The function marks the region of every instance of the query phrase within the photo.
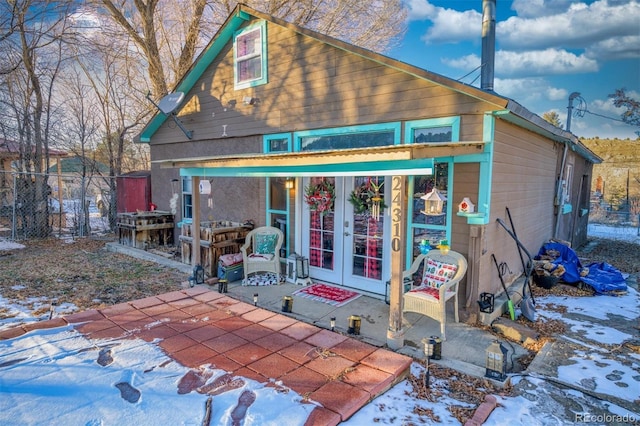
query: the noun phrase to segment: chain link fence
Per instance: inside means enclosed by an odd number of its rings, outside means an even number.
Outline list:
[[[636,236],[640,236],[640,197],[632,196],[626,199],[607,202],[598,192],[594,192],[591,197],[589,219],[590,224],[602,225],[620,229],[623,232],[628,232],[635,233]]]
[[[0,238],[15,240],[26,240],[36,238],[56,237],[60,238],[71,237],[97,236],[113,233],[116,207],[112,200],[108,177],[100,176],[79,176],[75,174],[50,174],[1,172],[0,177]]]

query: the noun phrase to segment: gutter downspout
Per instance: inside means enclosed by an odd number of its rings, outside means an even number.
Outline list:
[[[565,142],[564,146],[559,178],[557,183],[556,194],[554,204],[557,208],[557,212],[553,235],[554,240],[558,238],[558,232],[560,221],[562,214],[561,208],[562,202],[564,196],[562,183],[564,179],[564,172],[566,164],[566,159],[569,146],[569,142]],[[569,97],[569,101],[567,117],[567,126],[566,130],[570,132],[573,107],[573,100],[581,95],[577,92],[573,92]]]

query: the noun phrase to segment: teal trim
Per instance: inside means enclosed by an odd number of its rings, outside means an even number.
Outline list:
[[[477,208],[477,214],[473,216],[467,216],[467,223],[477,225],[485,225],[489,223],[491,199],[493,167],[494,133],[495,129],[495,117],[490,113],[485,113],[483,120],[483,142],[485,142],[485,154],[481,154],[482,158],[480,162],[479,184]]]
[[[455,142],[459,141],[460,123],[460,117],[456,117],[452,117],[406,121],[404,127],[405,131],[404,138],[404,143],[410,144],[413,143],[414,137],[413,129],[420,128],[439,127],[452,126],[452,136],[451,141]]]
[[[382,123],[367,125],[352,126],[332,128],[312,130],[300,131],[294,133],[294,152],[301,152],[301,138],[308,137],[316,137],[355,133],[363,133],[388,130],[387,131],[394,131],[394,145],[400,145],[401,123],[399,122],[391,122],[387,123]]]
[[[427,158],[425,159],[401,160],[332,164],[300,165],[289,165],[254,167],[234,167],[204,168],[200,167],[192,168],[180,168],[180,176],[223,177],[291,177],[324,175],[329,176],[366,176],[371,174],[378,175],[400,175],[433,174],[433,159]]]
[[[572,205],[570,204],[563,204],[562,207],[562,214],[567,214],[572,212]]]
[[[279,133],[275,134],[263,135],[263,152],[268,153],[270,152],[269,142],[274,139],[287,139],[287,152],[292,152],[292,137],[291,133]]]
[[[267,44],[266,21],[261,21],[250,25],[235,32],[233,37],[234,77],[234,89],[237,90],[266,84],[268,81],[267,54]],[[238,37],[255,30],[259,29],[261,37],[261,76],[260,78],[243,82],[238,82],[236,48],[236,41]]]
[[[213,41],[202,53],[186,76],[180,81],[179,85],[175,88],[175,92],[184,92],[186,95],[191,90],[201,76],[229,41],[232,39],[235,32],[245,21],[249,17],[246,13],[242,13],[231,18],[227,25],[222,27]],[[168,116],[158,112],[143,130],[140,136],[140,142],[149,143],[152,137],[168,117]]]

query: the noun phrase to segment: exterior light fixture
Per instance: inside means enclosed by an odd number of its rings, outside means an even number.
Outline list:
[[[253,297],[254,306],[257,306],[259,293],[255,293],[254,292]]]
[[[361,320],[360,316],[355,315],[351,315],[349,318],[349,322],[348,331],[349,334],[360,335]]]
[[[426,362],[426,369],[424,379],[424,384],[425,388],[430,388],[429,369],[429,361],[433,356],[436,343],[432,335],[429,339],[423,337],[422,342],[424,346],[424,351]]]
[[[330,320],[330,325],[331,331],[335,331],[336,319],[336,317],[331,317]]]
[[[434,187],[432,191],[420,197],[422,199],[425,201],[425,209],[420,212],[424,214],[430,216],[434,216],[441,215],[443,211],[444,203],[447,200],[445,196],[440,193],[437,188]]]
[[[500,341],[496,340],[486,349],[486,371],[485,376],[489,378],[501,381],[504,381],[506,377],[506,361],[507,349],[502,345]]]
[[[248,96],[244,96],[243,99],[243,103],[246,105],[255,105],[258,101],[258,99],[253,97]]]
[[[292,178],[286,178],[285,183],[285,188],[288,189],[294,189],[295,185],[295,180]]]
[[[193,272],[193,276],[195,280],[195,284],[203,284],[205,279],[204,277],[205,275],[204,268],[199,264],[194,267]]]
[[[223,278],[218,281],[218,292],[221,293],[227,293],[228,291],[228,280]]]
[[[282,306],[282,312],[288,313],[292,313],[293,300],[292,296],[285,296],[283,297]]]
[[[296,256],[296,285],[306,285],[311,284],[309,269],[309,259],[303,256]]]

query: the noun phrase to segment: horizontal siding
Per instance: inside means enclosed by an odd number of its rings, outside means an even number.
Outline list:
[[[236,91],[233,87],[233,53],[230,44],[226,46],[191,91],[179,115],[184,127],[194,132],[193,140],[214,140],[223,138],[223,124],[228,137],[235,137],[382,122],[463,115],[463,125],[481,123],[486,104],[443,87],[362,57],[319,42],[268,22],[268,84]],[[153,138],[152,144],[161,144],[186,138],[172,120],[167,120]],[[242,100],[245,95],[260,99],[256,106],[245,106]],[[461,135],[470,134],[462,128]]]
[[[486,253],[481,260],[480,292],[502,293],[501,287],[496,269],[490,256],[494,253],[499,263],[506,262],[510,271],[504,279],[508,283],[516,279],[523,270],[516,243],[496,221],[499,217],[511,228],[506,208],[510,210],[516,235],[531,255],[535,256],[542,244],[552,237],[554,221],[554,200],[556,176],[556,166],[559,153],[554,143],[538,135],[501,120],[496,120],[492,186],[491,217],[486,229]]]

